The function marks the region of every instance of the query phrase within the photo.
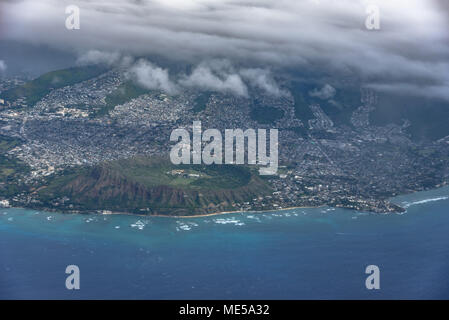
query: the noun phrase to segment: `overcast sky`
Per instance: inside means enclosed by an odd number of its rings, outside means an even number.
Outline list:
[[[0,3],[0,39],[42,44],[80,56],[79,61],[87,62],[96,60],[112,63],[129,63],[135,75],[169,91],[175,92],[178,86],[203,85],[206,77],[209,85],[223,86],[237,94],[245,95],[245,87],[239,84],[248,81],[278,96],[284,92],[273,82],[271,72],[281,68],[298,68],[315,66],[336,74],[353,72],[376,88],[442,97],[449,100],[449,46],[448,1],[426,0],[268,0],[160,0],[156,1],[136,0],[86,0],[82,1],[46,0],[17,0]],[[178,61],[186,61],[196,66],[191,74],[179,76],[179,79],[170,79],[170,70],[161,69],[151,61],[137,60],[131,64],[132,58],[155,54]],[[72,4],[80,7],[80,30],[67,30],[65,7]],[[377,5],[380,11],[380,30],[366,29],[367,7],[371,4]],[[0,53],[0,58],[7,69],[8,60]],[[156,77],[148,79],[148,73],[154,73]],[[218,78],[209,77],[221,72]]]

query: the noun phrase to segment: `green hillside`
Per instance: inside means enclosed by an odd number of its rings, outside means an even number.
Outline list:
[[[194,102],[194,106],[192,110],[194,113],[198,113],[205,110],[207,106],[207,104],[212,94],[211,92],[203,92],[199,94],[198,95]]]
[[[40,100],[53,89],[55,89],[70,85],[93,78],[105,72],[107,70],[103,67],[95,66],[86,66],[84,67],[76,67],[50,72],[43,75],[21,86],[10,89],[2,93],[3,98],[8,101],[13,101],[20,98],[25,98],[27,106],[32,106]]]
[[[275,121],[281,119],[284,115],[284,111],[280,109],[274,107],[268,106],[257,106],[252,109],[250,113],[250,117],[254,120],[261,124],[274,124]]]
[[[105,115],[116,106],[127,102],[144,94],[150,93],[152,91],[139,86],[131,81],[127,81],[122,84],[113,92],[106,96],[106,105],[97,112],[96,112],[94,116],[101,116]]]
[[[89,168],[69,169],[63,173],[53,177],[37,192],[45,207],[56,207],[61,210],[109,210],[123,212],[154,214],[183,215],[202,214],[234,209],[232,203],[242,203],[260,195],[269,194],[270,189],[264,181],[248,167],[232,165],[173,165],[167,160],[139,157],[131,159],[111,162]]]
[[[24,163],[15,157],[9,156],[6,152],[21,144],[23,142],[18,139],[0,135],[0,196],[9,196],[16,193],[19,189],[18,188],[18,179],[22,177],[24,174],[29,172],[29,167]]]
[[[436,140],[449,135],[449,103],[445,101],[433,98],[397,95],[382,93],[379,96],[379,102],[377,107],[370,117],[371,122],[375,125],[384,126],[390,123],[402,124],[404,119],[408,119],[411,124],[407,129],[413,140]]]
[[[335,96],[330,100],[323,100],[309,95],[311,91],[322,86],[322,84],[316,83],[302,83],[298,82],[292,84],[291,89],[290,89],[294,99],[295,116],[299,119],[306,123],[315,117],[309,107],[312,104],[319,104],[322,109],[332,120],[337,125],[349,125],[352,112],[361,105],[360,88],[344,87],[337,87]]]

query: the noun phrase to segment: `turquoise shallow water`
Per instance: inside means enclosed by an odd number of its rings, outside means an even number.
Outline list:
[[[19,209],[0,209],[0,298],[81,299],[300,299],[386,299],[449,298],[449,187],[397,197],[394,201],[407,207],[406,214],[376,215],[340,209],[321,208],[288,210],[269,213],[243,213],[187,219],[153,217],[149,218],[124,215],[71,215]],[[65,267],[74,264],[80,267],[82,289],[69,291],[65,287]],[[365,267],[371,264],[378,265],[381,273],[381,290],[367,290],[365,286]]]

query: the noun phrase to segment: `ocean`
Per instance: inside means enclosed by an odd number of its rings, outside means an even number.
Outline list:
[[[247,212],[194,218],[145,217],[128,215],[98,215],[53,213],[13,208],[0,210],[0,299],[449,299],[449,186],[439,189],[396,197],[392,201],[406,207],[406,213],[384,215],[329,208],[304,208],[258,213]],[[380,271],[380,290],[368,290],[364,284],[368,275],[364,272],[368,265],[377,265]],[[80,290],[68,290],[65,285],[67,265],[77,265],[80,271]]]

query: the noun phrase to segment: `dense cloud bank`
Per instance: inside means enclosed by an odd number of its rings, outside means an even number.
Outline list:
[[[442,97],[449,100],[449,36],[447,2],[432,0],[301,0],[256,1],[252,0],[161,0],[157,1],[101,0],[92,1],[30,0],[6,1],[1,4],[0,38],[42,44],[78,53],[80,63],[89,62],[129,64],[131,75],[145,85],[161,88],[174,93],[182,87],[202,87],[206,89],[227,91],[245,96],[250,85],[275,95],[285,94],[272,78],[276,69],[295,68],[299,69],[314,66],[335,74],[356,74],[366,83],[378,89]],[[152,62],[135,58],[150,55],[158,55],[174,61],[187,62],[195,66],[191,71],[171,79],[169,71]],[[67,30],[65,7],[72,4],[80,7],[80,30]],[[380,16],[380,30],[368,30],[365,25],[368,5],[378,5]],[[325,95],[332,94],[327,87],[312,94]]]

